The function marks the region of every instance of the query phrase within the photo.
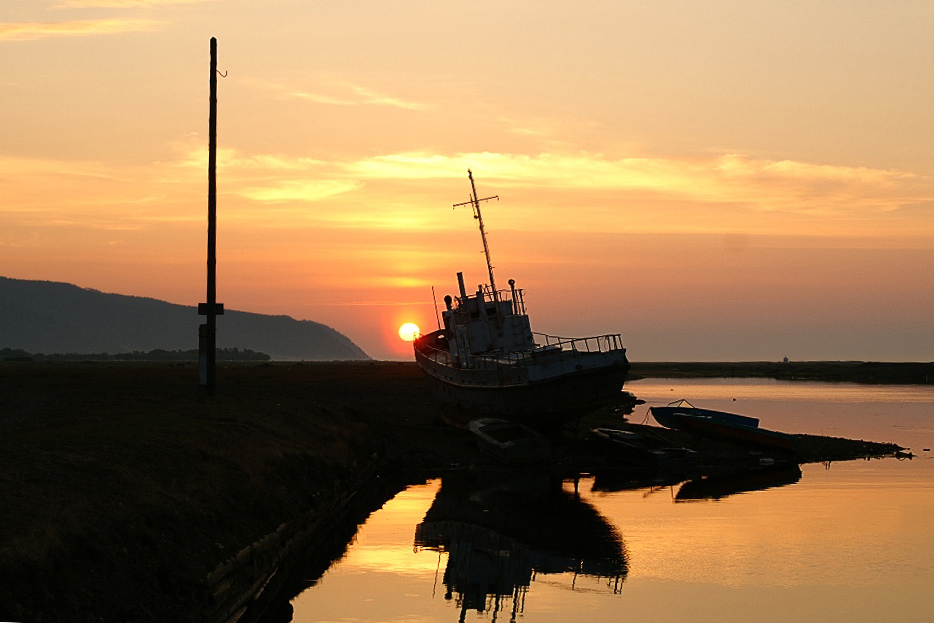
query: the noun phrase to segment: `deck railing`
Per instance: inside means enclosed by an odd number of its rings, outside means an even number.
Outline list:
[[[563,350],[574,350],[582,352],[608,352],[623,349],[622,340],[620,334],[610,334],[598,336],[575,338],[568,338],[539,333],[532,333],[539,348],[550,348],[559,347]]]
[[[535,357],[549,352],[574,351],[585,353],[602,353],[623,350],[621,335],[617,334],[576,338],[566,338],[538,333],[532,333],[536,338],[536,349],[529,351],[517,351],[497,354],[453,355],[447,350],[438,349],[425,345],[420,350],[425,357],[442,365],[454,367],[476,369],[493,369],[502,365],[513,366],[528,365]]]

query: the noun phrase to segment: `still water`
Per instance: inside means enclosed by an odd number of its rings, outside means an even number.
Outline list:
[[[407,488],[368,519],[345,554],[316,584],[293,599],[295,623],[331,621],[453,622],[458,621],[691,621],[695,623],[734,621],[934,621],[934,408],[934,387],[876,386],[726,379],[690,380],[649,379],[628,384],[626,388],[648,402],[629,418],[641,422],[649,407],[686,397],[699,406],[759,416],[763,427],[785,431],[894,442],[915,452],[914,460],[880,459],[804,465],[799,470],[774,470],[736,478],[683,484],[677,480],[636,483],[599,474],[562,482],[536,472],[489,475],[466,474]]]

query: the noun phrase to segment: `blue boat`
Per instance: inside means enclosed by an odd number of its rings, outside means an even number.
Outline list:
[[[650,411],[658,423],[668,428],[682,430],[726,439],[737,442],[790,452],[794,449],[795,437],[788,434],[759,428],[759,419],[726,412],[697,408],[683,398],[664,407],[650,407]]]
[[[758,428],[760,422],[757,418],[719,411],[699,408],[694,406],[684,398],[677,401],[670,403],[665,407],[650,407],[650,411],[658,423],[668,428],[678,429],[678,418],[684,416],[704,417],[720,422],[736,424],[753,428]]]

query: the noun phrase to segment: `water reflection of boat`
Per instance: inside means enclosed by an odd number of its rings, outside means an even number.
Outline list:
[[[694,501],[708,499],[717,500],[732,495],[784,486],[798,482],[803,474],[797,464],[772,466],[707,476],[684,482],[679,489],[675,496],[675,502]]]
[[[696,475],[693,471],[683,469],[659,470],[612,469],[595,471],[591,488],[592,492],[610,493],[643,489],[651,492],[660,489],[666,489],[682,483]]]
[[[548,477],[536,474],[489,473],[446,475],[434,501],[415,533],[415,547],[447,552],[448,559],[443,578],[447,598],[455,598],[463,614],[470,610],[500,612],[511,599],[512,617],[523,611],[527,592],[536,574],[569,573],[600,578],[610,592],[618,593],[627,573],[627,560],[621,538],[612,526],[592,507]]]
[[[785,451],[794,450],[795,437],[789,434],[759,428],[759,419],[727,412],[699,408],[695,407],[685,399],[670,403],[665,407],[650,407],[650,411],[658,423],[665,427],[714,436],[736,442]]]

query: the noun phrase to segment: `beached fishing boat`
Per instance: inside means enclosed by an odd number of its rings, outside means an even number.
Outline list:
[[[625,401],[622,389],[629,366],[620,335],[614,334],[580,338],[565,338],[532,332],[523,292],[509,279],[509,290],[497,290],[479,203],[496,197],[478,198],[472,175],[468,170],[472,193],[470,201],[454,206],[471,205],[480,228],[489,274],[489,283],[480,285],[474,293],[468,293],[462,273],[457,273],[458,295],[444,297],[445,309],[440,313],[439,329],[415,339],[414,348],[416,361],[427,376],[448,420],[462,426],[472,419],[484,416],[507,418],[546,427],[584,415],[605,406]]]
[[[795,437],[789,434],[759,428],[759,419],[732,413],[705,409],[695,407],[683,398],[664,407],[650,407],[650,411],[658,423],[668,428],[683,430],[752,445],[785,451],[794,450]]]

